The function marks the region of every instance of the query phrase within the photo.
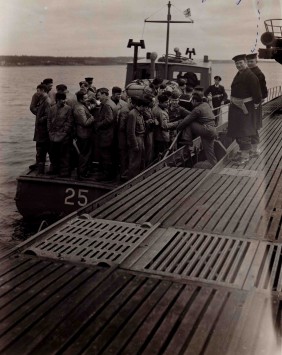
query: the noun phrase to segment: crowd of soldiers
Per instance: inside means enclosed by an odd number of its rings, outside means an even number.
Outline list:
[[[81,180],[88,177],[93,168],[92,162],[98,162],[99,171],[94,175],[96,181],[112,181],[118,176],[125,181],[135,176],[166,152],[179,131],[183,132],[180,141],[188,148],[188,152],[192,151],[193,145],[192,139],[196,136],[201,136],[203,148],[207,160],[211,167],[215,165],[217,161],[214,152],[214,141],[216,137],[216,128],[220,105],[229,102],[223,86],[219,85],[221,78],[216,75],[214,84],[204,92],[203,88],[197,86],[197,82],[191,83],[191,76],[178,76],[177,82],[166,82],[159,78],[155,78],[150,84],[150,94],[146,94],[139,97],[128,97],[126,91],[117,86],[113,87],[110,94],[109,89],[104,87],[97,89],[93,86],[93,78],[87,78],[79,83],[80,88],[74,96],[70,94],[65,84],[56,85],[56,93],[52,90],[53,80],[49,78],[44,80],[37,86],[37,90],[31,99],[30,110],[36,117],[34,139],[36,143],[36,163],[30,166],[30,169],[36,169],[39,174],[44,174],[47,153],[51,162],[47,174],[69,177],[73,169],[77,169],[77,178]]]

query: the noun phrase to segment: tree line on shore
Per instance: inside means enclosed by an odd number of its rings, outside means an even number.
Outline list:
[[[30,56],[24,55],[20,56],[14,55],[2,55],[0,58],[0,66],[21,66],[44,65],[124,65],[128,62],[132,61],[132,57],[64,57],[42,56]]]

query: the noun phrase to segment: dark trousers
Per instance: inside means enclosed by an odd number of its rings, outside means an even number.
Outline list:
[[[213,113],[215,117],[215,126],[217,127],[218,125],[220,116],[221,110],[220,108],[214,107],[213,112]]]
[[[49,153],[50,149],[50,142],[48,141],[44,142],[36,142],[36,162],[37,164],[42,163],[40,164],[45,164],[46,160],[47,153]]]
[[[217,160],[214,151],[214,141],[217,135],[216,132],[215,128],[212,126],[207,125],[203,125],[197,122],[193,122],[183,130],[182,135],[182,140],[186,142],[187,145],[191,145],[192,147],[193,134],[201,137],[202,144],[203,148],[206,158],[211,165],[214,166],[217,162]]]
[[[256,134],[252,136],[242,137],[236,137],[236,141],[238,144],[241,151],[244,150],[250,150],[252,144],[259,144],[260,140],[258,132],[256,132]]]
[[[138,145],[138,151],[133,151],[133,150],[129,148],[129,159],[128,178],[132,178],[137,175],[144,169],[145,165],[145,159],[144,154],[145,150],[144,145],[144,137],[142,136],[137,136],[136,138]]]
[[[161,153],[162,154],[169,148],[170,144],[169,142],[161,141],[155,141],[155,155],[157,159]]]
[[[102,171],[106,178],[114,178],[116,175],[116,161],[114,165],[113,162],[113,147],[111,146],[107,146],[109,147],[99,147],[99,163]]]
[[[91,161],[92,147],[92,143],[91,138],[79,138],[78,136],[77,141],[77,145],[79,149],[80,152],[78,160],[78,175],[83,175],[87,174],[88,171],[90,166]]]
[[[50,145],[50,155],[51,167],[51,171],[55,172],[59,172],[59,173],[64,175],[66,174],[70,174],[71,169],[70,166],[70,154],[71,144],[70,139],[66,139],[61,142],[51,142]]]
[[[149,131],[148,133],[147,131],[144,137],[145,156],[145,166],[148,166],[153,161],[154,149],[154,133],[153,131]]]

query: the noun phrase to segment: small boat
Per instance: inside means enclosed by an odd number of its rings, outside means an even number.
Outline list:
[[[26,219],[43,219],[48,216],[60,218],[84,206],[119,186],[124,183],[119,179],[111,182],[97,182],[92,174],[88,178],[78,182],[74,172],[70,178],[65,178],[42,175],[38,176],[35,171],[27,170],[17,178],[17,188],[15,200],[17,208],[21,215]],[[168,54],[168,39],[167,42],[166,55],[157,60],[157,56],[155,52],[149,53],[146,59],[137,60],[137,50],[134,51],[134,58],[133,62],[127,64],[126,85],[127,90],[135,90],[143,93],[144,87],[148,87],[154,77],[166,78],[166,82],[174,82],[182,73],[187,73],[197,78],[197,84],[205,89],[211,84],[212,72],[212,65],[207,56],[204,56],[203,60],[196,60],[192,58],[193,50],[188,53],[189,57],[182,57],[178,48],[175,48],[175,55]],[[173,152],[169,150],[163,162],[178,165],[191,166],[200,160],[204,158],[201,148],[200,139],[194,141],[195,150],[193,161],[188,161],[183,154],[183,149],[179,149]],[[219,140],[226,149],[232,141],[226,137],[225,133],[228,111],[228,105],[225,105],[222,109],[218,128]],[[275,96],[279,96],[279,88],[269,90],[268,101],[272,100]],[[152,166],[145,171],[143,176],[148,176],[157,166]],[[218,159],[222,158],[223,151],[219,145],[218,155]],[[135,43],[129,39],[129,45],[132,44],[137,46],[141,43]],[[174,21],[167,20],[167,26],[171,23],[178,23]],[[190,20],[181,22],[192,23]]]

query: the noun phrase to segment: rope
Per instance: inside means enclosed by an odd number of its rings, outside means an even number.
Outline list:
[[[151,15],[144,20],[145,21],[152,17],[153,16],[164,8],[166,8],[166,6],[164,6]]]

